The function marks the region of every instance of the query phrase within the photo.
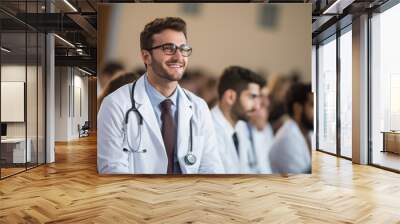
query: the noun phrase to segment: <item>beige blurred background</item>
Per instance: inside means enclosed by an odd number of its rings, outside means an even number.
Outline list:
[[[225,67],[232,65],[238,65],[247,67],[264,75],[289,75],[295,72],[299,75],[301,80],[307,82],[311,80],[311,4],[299,4],[227,3],[135,3],[133,4],[105,4],[99,5],[98,24],[98,72],[108,61],[119,61],[129,70],[144,68],[140,55],[140,47],[139,36],[145,25],[157,17],[175,16],[183,18],[187,24],[189,44],[193,47],[193,53],[190,58],[188,69],[202,69],[214,76],[219,76]]]

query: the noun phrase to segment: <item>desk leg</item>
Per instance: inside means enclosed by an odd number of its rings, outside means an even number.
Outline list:
[[[385,133],[381,133],[383,134],[383,150],[380,152],[386,152],[386,134]]]

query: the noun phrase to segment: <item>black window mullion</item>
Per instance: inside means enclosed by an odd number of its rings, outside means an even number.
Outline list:
[[[367,59],[367,67],[368,65],[367,74],[367,85],[368,90],[367,101],[367,106],[368,110],[367,113],[367,117],[368,121],[367,128],[368,138],[367,136],[368,144],[368,157],[367,155],[368,164],[373,164],[373,160],[372,129],[372,82],[371,84],[372,78],[372,65],[371,61],[372,53],[372,31],[371,27],[372,13],[370,10],[368,13],[367,28],[368,26],[367,35],[367,44],[368,48]]]
[[[316,88],[316,123],[315,127],[316,127],[315,133],[316,131],[316,149],[319,149],[319,52],[319,43],[318,45],[317,43],[315,53],[316,51],[316,80],[315,78]]]
[[[36,76],[36,166],[40,165],[39,164],[39,68],[39,32],[36,32]],[[37,0],[36,3],[36,13],[39,13],[39,1]]]
[[[340,108],[341,98],[341,90],[340,86],[341,82],[341,65],[340,60],[341,62],[340,53],[340,39],[341,33],[338,26],[336,34],[336,152],[337,156],[341,156],[341,112]]]
[[[27,164],[27,156],[28,158],[27,151],[28,147],[27,136],[27,128],[28,124],[27,115],[27,89],[28,85],[27,84],[28,62],[28,28],[26,22],[25,25],[25,79],[24,98],[25,98],[24,103],[24,110],[25,130],[25,169],[26,171],[28,167]],[[25,2],[25,21],[27,21],[27,0]]]

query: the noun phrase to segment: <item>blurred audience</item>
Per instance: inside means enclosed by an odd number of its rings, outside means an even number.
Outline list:
[[[190,69],[192,70],[187,70],[180,81],[180,86],[192,92],[205,100],[211,109],[216,103],[218,99],[217,86],[217,80],[214,76],[209,74],[209,73],[202,69]]]
[[[138,73],[128,72],[130,73],[125,73],[116,77],[109,82],[102,93],[98,98],[98,107],[99,109],[102,102],[105,97],[124,85],[131,83],[137,80],[141,75],[137,74]]]
[[[275,134],[278,130],[288,118],[287,113],[285,102],[287,93],[291,85],[290,79],[284,76],[275,75],[270,81],[268,87],[270,99],[270,106],[269,121],[272,127]]]
[[[310,85],[300,83],[301,74],[296,71],[292,72],[286,76],[278,75],[273,76],[266,87],[264,78],[249,69],[237,66],[231,66],[224,70],[218,82],[215,76],[202,69],[187,70],[180,81],[181,86],[197,95],[205,100],[210,108],[217,135],[220,153],[226,173],[311,173],[311,146],[309,133],[313,128],[313,99]],[[103,99],[121,86],[133,82],[146,72],[145,68],[139,67],[127,73],[123,65],[116,62],[111,62],[104,67],[99,78],[100,85],[103,90],[98,99],[99,108]]]
[[[252,168],[254,173],[258,173],[267,174],[272,172],[270,167],[270,163],[268,157],[269,151],[272,144],[274,140],[274,136],[272,128],[268,121],[270,105],[269,93],[268,89],[265,85],[261,90],[261,101],[260,108],[256,111],[249,117],[249,121],[246,126],[249,138],[252,144],[253,150],[254,155],[251,157],[254,157],[256,162],[256,163],[250,167]]]
[[[247,136],[242,135],[242,133],[237,132],[236,127],[239,120],[248,121],[250,115],[260,108],[260,88],[265,85],[265,80],[260,76],[248,69],[237,66],[232,66],[225,69],[219,81],[218,90],[219,102],[211,111],[217,136],[218,148],[224,167],[226,173],[236,174],[243,173],[252,173],[250,166],[255,158],[248,158],[252,149],[251,144]]]
[[[102,69],[100,73],[98,78],[100,86],[100,93],[104,90],[110,81],[116,77],[124,73],[125,71],[125,67],[120,63],[115,61],[113,62],[108,62]]]
[[[297,70],[294,70],[290,72],[288,76],[290,81],[291,81],[292,84],[299,83],[301,79],[301,72]]]
[[[199,69],[188,69],[184,74],[182,78],[179,82],[180,86],[186,89],[199,96],[200,89],[204,86],[208,79],[208,76],[203,70]]]
[[[212,77],[208,77],[208,79],[204,86],[200,87],[199,96],[203,98],[207,103],[209,108],[211,108],[215,106],[218,100],[217,84],[218,80]]]
[[[144,74],[146,71],[145,67],[138,67],[134,69],[133,72],[134,73],[140,76]]]
[[[287,109],[290,118],[286,120],[275,136],[275,140],[270,149],[269,158],[272,172],[284,174],[291,173],[311,173],[311,141],[309,133],[313,130],[314,104],[313,99],[313,95],[311,91],[311,85],[308,84],[296,83],[291,88],[287,98]]]

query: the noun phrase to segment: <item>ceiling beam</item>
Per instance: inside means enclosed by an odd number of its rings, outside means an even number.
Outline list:
[[[78,25],[92,38],[96,39],[97,37],[97,32],[96,28],[91,25],[82,15],[78,14],[68,14],[67,16]]]
[[[55,56],[55,65],[58,66],[67,66],[86,67],[96,72],[97,62],[96,58],[95,57],[87,56]]]

